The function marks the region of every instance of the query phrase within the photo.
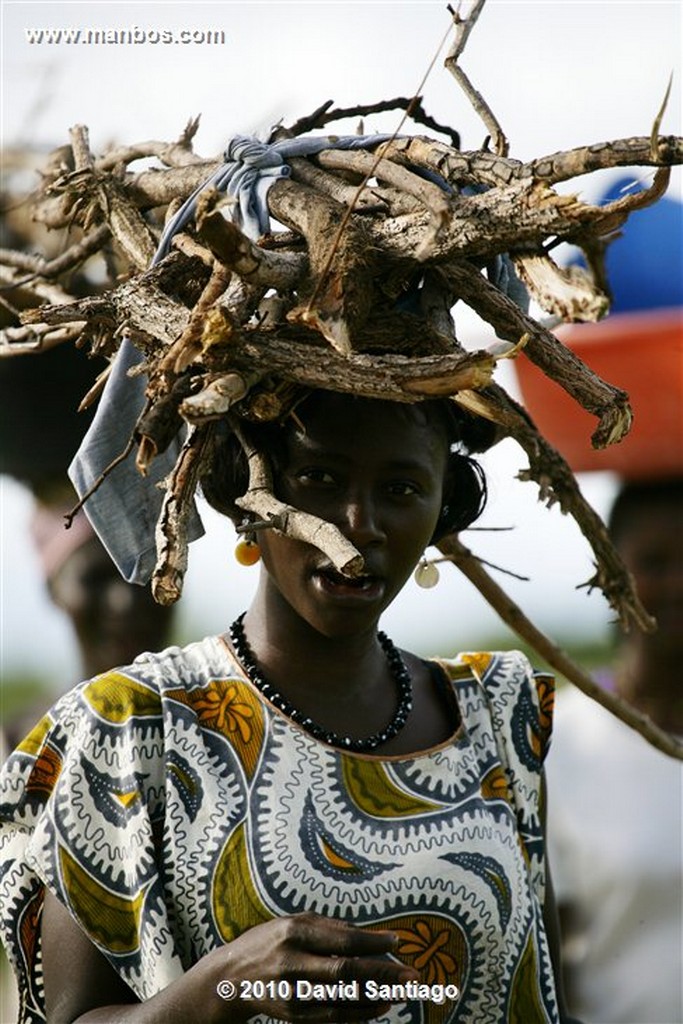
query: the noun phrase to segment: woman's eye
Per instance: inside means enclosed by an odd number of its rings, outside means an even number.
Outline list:
[[[335,479],[332,474],[323,468],[315,467],[296,472],[295,477],[298,482],[306,484],[317,484],[330,485],[335,483]]]
[[[419,493],[419,488],[417,484],[409,481],[393,481],[388,486],[389,493],[396,496],[407,496],[414,495]]]

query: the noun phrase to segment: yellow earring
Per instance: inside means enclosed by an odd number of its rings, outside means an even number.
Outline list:
[[[235,548],[235,559],[240,565],[249,566],[256,564],[260,559],[261,554],[259,546],[255,539],[253,534],[248,534],[238,542]]]

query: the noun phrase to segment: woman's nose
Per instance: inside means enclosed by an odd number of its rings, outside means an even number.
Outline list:
[[[376,503],[369,494],[356,493],[348,495],[342,503],[340,514],[340,528],[344,534],[356,547],[361,548],[382,541],[385,535],[381,522],[381,514]]]

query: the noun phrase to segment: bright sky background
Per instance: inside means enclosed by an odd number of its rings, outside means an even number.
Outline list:
[[[450,23],[444,2],[242,3],[39,3],[3,1],[2,5],[2,145],[28,144],[45,149],[65,143],[71,124],[88,124],[94,151],[110,143],[176,138],[190,117],[203,115],[195,149],[208,158],[218,153],[232,134],[266,131],[278,118],[290,123],[330,97],[343,106],[414,94]],[[678,0],[570,0],[490,0],[470,38],[462,64],[495,112],[511,142],[511,156],[525,159],[584,144],[632,135],[648,135],[672,70],[675,82],[661,131],[681,135],[681,26],[683,7]],[[602,599],[574,589],[592,574],[590,553],[572,522],[538,505],[536,485],[514,481],[526,458],[513,442],[506,442],[486,458],[492,496],[482,525],[513,526],[513,533],[471,533],[467,542],[487,559],[533,578],[526,584],[498,577],[540,626],[558,638],[603,636],[611,616]],[[3,562],[0,627],[3,671],[18,668],[41,669],[63,682],[78,675],[76,652],[62,617],[45,602],[34,555],[25,534],[31,500],[14,482],[4,479],[0,499]],[[497,620],[471,586],[446,565],[438,588],[421,592],[411,583],[385,617],[384,626],[399,643],[425,652],[469,647],[497,630]],[[208,537],[194,545],[179,619],[184,639],[222,630],[247,603],[257,572],[234,566],[234,539],[229,522],[207,515]],[[224,45],[30,45],[25,30],[56,27],[162,30],[223,29]],[[423,90],[425,106],[431,115],[460,129],[464,149],[479,148],[486,133],[443,66],[440,58]],[[607,513],[616,481],[606,473],[582,476],[583,491],[600,513]],[[370,129],[393,131],[399,114],[373,119]],[[580,185],[586,198],[594,197],[606,183],[593,177]],[[468,341],[476,348],[490,339],[472,322]],[[509,367],[504,366],[497,379],[514,389]],[[681,194],[681,175],[676,171],[672,188]]]

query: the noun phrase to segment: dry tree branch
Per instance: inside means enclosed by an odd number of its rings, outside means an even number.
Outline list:
[[[286,380],[296,381],[307,387],[334,390],[396,401],[417,401],[426,397],[446,396],[465,388],[479,388],[490,382],[496,359],[485,351],[469,353],[459,352],[423,357],[369,355],[358,353],[344,357],[328,349],[304,344],[291,339],[284,340],[261,337],[252,341],[246,338],[233,352],[232,359],[236,367],[250,366],[264,373],[271,372]]]
[[[528,335],[524,352],[544,373],[563,387],[581,406],[601,419],[593,435],[594,447],[603,447],[620,439],[628,432],[631,424],[631,415],[627,394],[622,390],[604,382],[549,331],[525,313],[508,297],[492,285],[467,260],[448,265],[448,273],[460,297],[495,328],[498,337],[515,343],[522,334]]]
[[[439,543],[439,549],[474,585],[503,621],[539,654],[554,670],[637,732],[652,745],[667,755],[683,760],[683,743],[669,733],[659,728],[650,718],[599,685],[525,616],[520,608],[486,572],[481,562],[456,536],[452,535]]]
[[[320,153],[318,159],[323,167],[339,170],[355,170],[361,173],[366,181],[373,176],[386,181],[419,201],[429,213],[431,222],[430,227],[415,255],[418,260],[422,261],[430,255],[435,242],[444,226],[448,222],[451,208],[446,195],[439,186],[425,180],[402,166],[368,153],[339,151],[330,150]]]
[[[67,304],[73,301],[72,295],[57,284],[43,278],[38,279],[34,274],[31,278],[22,277],[13,267],[6,265],[2,267],[2,256],[0,256],[0,302],[15,316],[19,316],[19,310],[8,300],[10,295],[14,302],[24,305],[28,302],[39,302],[43,301],[56,304]]]
[[[87,325],[86,321],[79,321],[75,320],[62,327],[53,327],[48,324],[40,324],[6,328],[0,337],[0,357],[40,353],[69,341],[75,341],[79,339],[82,332]]]
[[[73,269],[101,249],[111,234],[108,224],[102,224],[58,256],[48,260],[40,256],[12,250],[0,249],[0,266],[13,267],[30,273],[29,277],[11,282],[11,287],[23,287],[39,279],[43,281],[52,280]]]
[[[199,236],[209,247],[215,258],[224,267],[236,273],[244,282],[257,287],[262,286],[287,291],[295,287],[308,270],[308,259],[305,253],[278,252],[265,249],[257,245],[245,236],[233,222],[225,219],[216,208],[218,193],[214,190],[208,190],[200,197],[196,217],[196,225]]]
[[[595,576],[585,584],[588,588],[599,587],[611,606],[617,613],[624,628],[628,629],[632,621],[645,632],[655,629],[655,622],[643,606],[635,591],[632,580],[614,546],[601,519],[585,499],[570,468],[559,452],[550,445],[538,431],[526,412],[513,401],[502,388],[494,384],[484,392],[460,392],[453,397],[456,403],[471,412],[483,416],[500,425],[524,450],[529,460],[529,469],[519,473],[520,480],[533,479],[539,486],[541,499],[550,505],[557,501],[562,512],[571,514],[592,547],[597,562]]]

